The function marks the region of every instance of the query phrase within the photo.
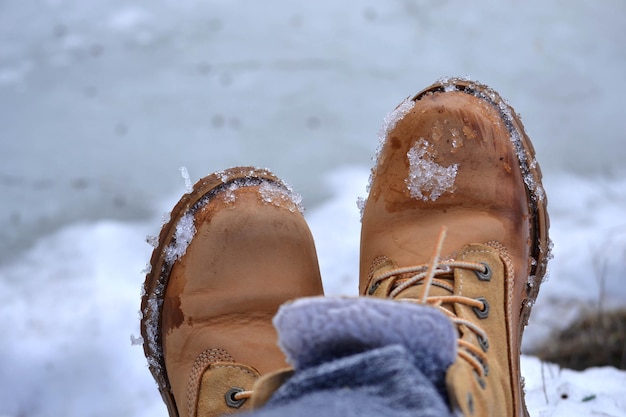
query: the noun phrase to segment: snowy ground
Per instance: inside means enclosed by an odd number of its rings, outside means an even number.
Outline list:
[[[38,240],[34,247],[0,269],[0,316],[8,319],[0,321],[0,355],[3,359],[0,365],[0,416],[165,416],[166,412],[147,369],[141,346],[131,346],[131,338],[139,336],[138,323],[139,286],[151,248],[144,240],[146,235],[155,235],[162,218],[155,215],[150,221],[137,222],[101,221],[75,224]],[[607,182],[599,189],[589,179],[564,176],[547,181],[546,188],[553,197],[552,233],[556,241],[551,277],[543,286],[525,340],[530,348],[571,319],[575,311],[596,307],[600,298],[606,305],[624,304],[626,289],[620,281],[626,272],[623,260],[626,253],[626,222],[621,215],[626,199],[626,180]],[[326,290],[329,294],[356,294],[360,220],[355,200],[362,195],[370,171],[365,167],[347,167],[333,172],[325,179],[334,197],[306,213],[315,236]],[[528,395],[528,404],[532,416],[626,416],[626,401],[623,396],[626,373],[612,368],[591,369],[581,373],[560,369],[525,356],[522,363]],[[601,287],[594,270],[599,258],[604,266],[604,282]],[[175,201],[174,197],[158,205],[162,212],[168,211]],[[580,197],[575,205],[570,199],[558,198],[576,193]],[[184,183],[180,178],[180,193],[184,192]]]
[[[285,0],[174,1],[78,0],[0,1],[0,337],[0,417],[89,416],[164,416],[166,412],[145,365],[141,347],[131,345],[131,336],[138,336],[138,303],[143,271],[151,249],[143,240],[157,232],[161,219],[185,189],[177,169],[185,164],[194,178],[237,163],[270,166],[305,196],[306,214],[315,235],[327,291],[332,294],[356,294],[359,222],[355,199],[363,195],[377,130],[384,115],[405,97],[443,75],[469,75],[496,88],[522,114],[544,170],[555,246],[550,279],[544,284],[525,337],[527,351],[585,310],[626,305],[626,287],[618,280],[626,274],[626,184],[623,99],[626,95],[626,6],[622,1],[485,1],[479,2],[407,0],[289,2]],[[608,367],[572,373],[524,356],[523,365],[531,416],[626,416],[626,373]]]

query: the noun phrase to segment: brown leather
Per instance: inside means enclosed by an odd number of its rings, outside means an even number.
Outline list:
[[[259,378],[259,374],[253,369],[242,364],[230,363],[214,363],[201,375],[201,379],[196,392],[188,392],[187,414],[181,413],[181,415],[193,415],[199,417],[211,417],[252,410],[252,403],[248,400],[231,401],[230,406],[226,399],[227,396],[231,395],[233,389],[240,390],[251,390],[255,381]]]
[[[160,312],[159,333],[153,343],[144,343],[147,356],[159,365],[150,367],[160,387],[171,416],[187,416],[188,389],[195,361],[207,350],[224,354],[207,361],[206,372],[214,374],[204,376],[198,390],[213,393],[210,399],[224,404],[223,386],[208,381],[216,381],[217,363],[229,363],[229,377],[235,381],[237,373],[243,377],[242,385],[251,385],[248,376],[250,372],[264,374],[287,366],[284,356],[277,346],[277,336],[271,321],[279,306],[286,301],[300,297],[318,295],[323,293],[315,249],[311,233],[295,203],[281,194],[268,196],[263,187],[268,184],[286,190],[281,182],[270,173],[249,168],[238,168],[212,175],[198,182],[191,194],[183,197],[172,213],[172,218],[162,232],[152,260],[152,272],[147,276],[144,315],[154,315],[150,300],[159,300],[159,281],[165,282],[165,291]],[[167,248],[171,247],[176,225],[186,213],[193,213],[196,231],[184,254],[170,265],[166,259]],[[204,415],[202,405],[206,403],[206,397],[198,405],[198,415]],[[221,406],[213,405],[208,409],[221,410]]]
[[[492,307],[504,312],[506,333],[501,326],[490,326],[490,338],[506,341],[507,350],[497,353],[512,358],[506,372],[513,398],[504,415],[522,415],[524,409],[519,380],[519,350],[521,334],[549,259],[548,221],[545,196],[541,187],[541,173],[534,157],[534,150],[513,110],[491,89],[462,80],[452,80],[435,84],[401,105],[397,123],[390,126],[379,151],[377,164],[372,173],[369,196],[364,207],[362,223],[360,271],[360,294],[367,294],[373,272],[380,268],[401,267],[428,263],[442,226],[447,227],[447,237],[444,241],[441,259],[454,258],[464,246],[473,243],[498,242],[508,253],[507,257],[513,269],[509,275],[499,277],[510,281],[506,296],[499,294],[500,304]],[[424,175],[429,169],[440,177],[440,181]],[[531,276],[534,286],[527,285]],[[375,294],[385,293],[379,288]]]
[[[519,390],[519,352],[515,353],[518,334],[510,328],[511,304],[507,300],[515,286],[515,279],[508,267],[510,260],[505,250],[498,245],[492,246],[474,244],[465,247],[454,258],[458,260],[485,263],[491,269],[491,277],[489,281],[482,281],[471,271],[456,269],[454,275],[454,294],[475,298],[482,298],[488,302],[489,311],[486,317],[479,319],[471,307],[455,303],[454,308],[457,317],[474,323],[486,331],[488,336],[488,346],[484,349],[488,359],[483,362],[487,367],[484,375],[480,376],[469,362],[459,357],[446,374],[449,398],[455,408],[460,408],[465,416],[515,416],[515,409],[520,416],[522,404],[516,404],[522,394]],[[465,326],[459,325],[459,338],[477,346],[482,345],[475,334]]]

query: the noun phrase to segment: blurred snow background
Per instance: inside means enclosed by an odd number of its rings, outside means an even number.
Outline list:
[[[381,119],[398,103],[442,76],[469,76],[496,88],[521,113],[543,168],[550,206],[555,254],[550,280],[543,287],[524,343],[529,350],[585,310],[626,305],[626,288],[620,280],[626,273],[626,178],[622,99],[626,96],[626,3],[618,0],[584,1],[497,0],[476,2],[420,0],[290,2],[286,0],[155,0],[149,1],[97,0],[0,0],[0,385],[0,417],[43,416],[162,416],[167,414],[147,370],[141,348],[130,344],[131,335],[137,336],[139,291],[151,247],[144,243],[145,235],[157,233],[163,215],[185,190],[178,168],[186,165],[193,180],[231,165],[248,164],[270,167],[303,195],[329,293],[356,294],[359,222],[355,199],[363,195]],[[576,373],[557,370],[525,356],[523,364],[532,416],[626,415],[625,373],[609,368]]]

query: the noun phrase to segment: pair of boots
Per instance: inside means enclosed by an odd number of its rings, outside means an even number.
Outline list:
[[[359,292],[362,296],[414,301],[440,309],[454,325],[458,333],[456,362],[446,371],[446,383],[451,407],[468,416],[517,416],[526,415],[519,366],[521,336],[549,259],[548,219],[540,172],[531,144],[514,110],[490,88],[465,80],[453,79],[438,82],[400,104],[386,119],[362,219]],[[152,255],[141,304],[144,351],[171,417],[213,416],[248,409],[282,379],[280,370],[288,366],[278,346],[272,319],[281,304],[297,298],[323,295],[323,291],[313,239],[300,210],[300,201],[290,188],[266,169],[234,168],[204,177],[177,203]],[[258,396],[252,386],[264,374],[271,374],[257,390],[266,392]]]

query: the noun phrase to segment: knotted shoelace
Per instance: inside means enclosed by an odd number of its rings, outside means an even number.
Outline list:
[[[488,346],[488,337],[486,333],[481,327],[470,321],[459,317],[450,309],[445,308],[444,305],[463,304],[482,311],[487,308],[484,302],[473,298],[454,294],[454,287],[450,283],[454,278],[454,270],[458,268],[483,273],[487,273],[487,266],[482,263],[451,260],[440,261],[440,255],[447,232],[447,228],[442,227],[430,261],[426,264],[414,266],[394,268],[374,275],[371,288],[376,289],[384,280],[392,280],[391,286],[392,290],[389,294],[389,298],[395,298],[403,291],[411,286],[422,285],[422,291],[418,299],[409,298],[405,300],[422,304],[427,304],[437,308],[445,314],[457,327],[464,326],[476,334],[477,338],[483,342],[484,346]],[[457,342],[459,348],[457,354],[471,364],[482,378],[486,375],[486,355],[483,349],[458,337]],[[433,286],[445,289],[451,295],[429,295]]]

